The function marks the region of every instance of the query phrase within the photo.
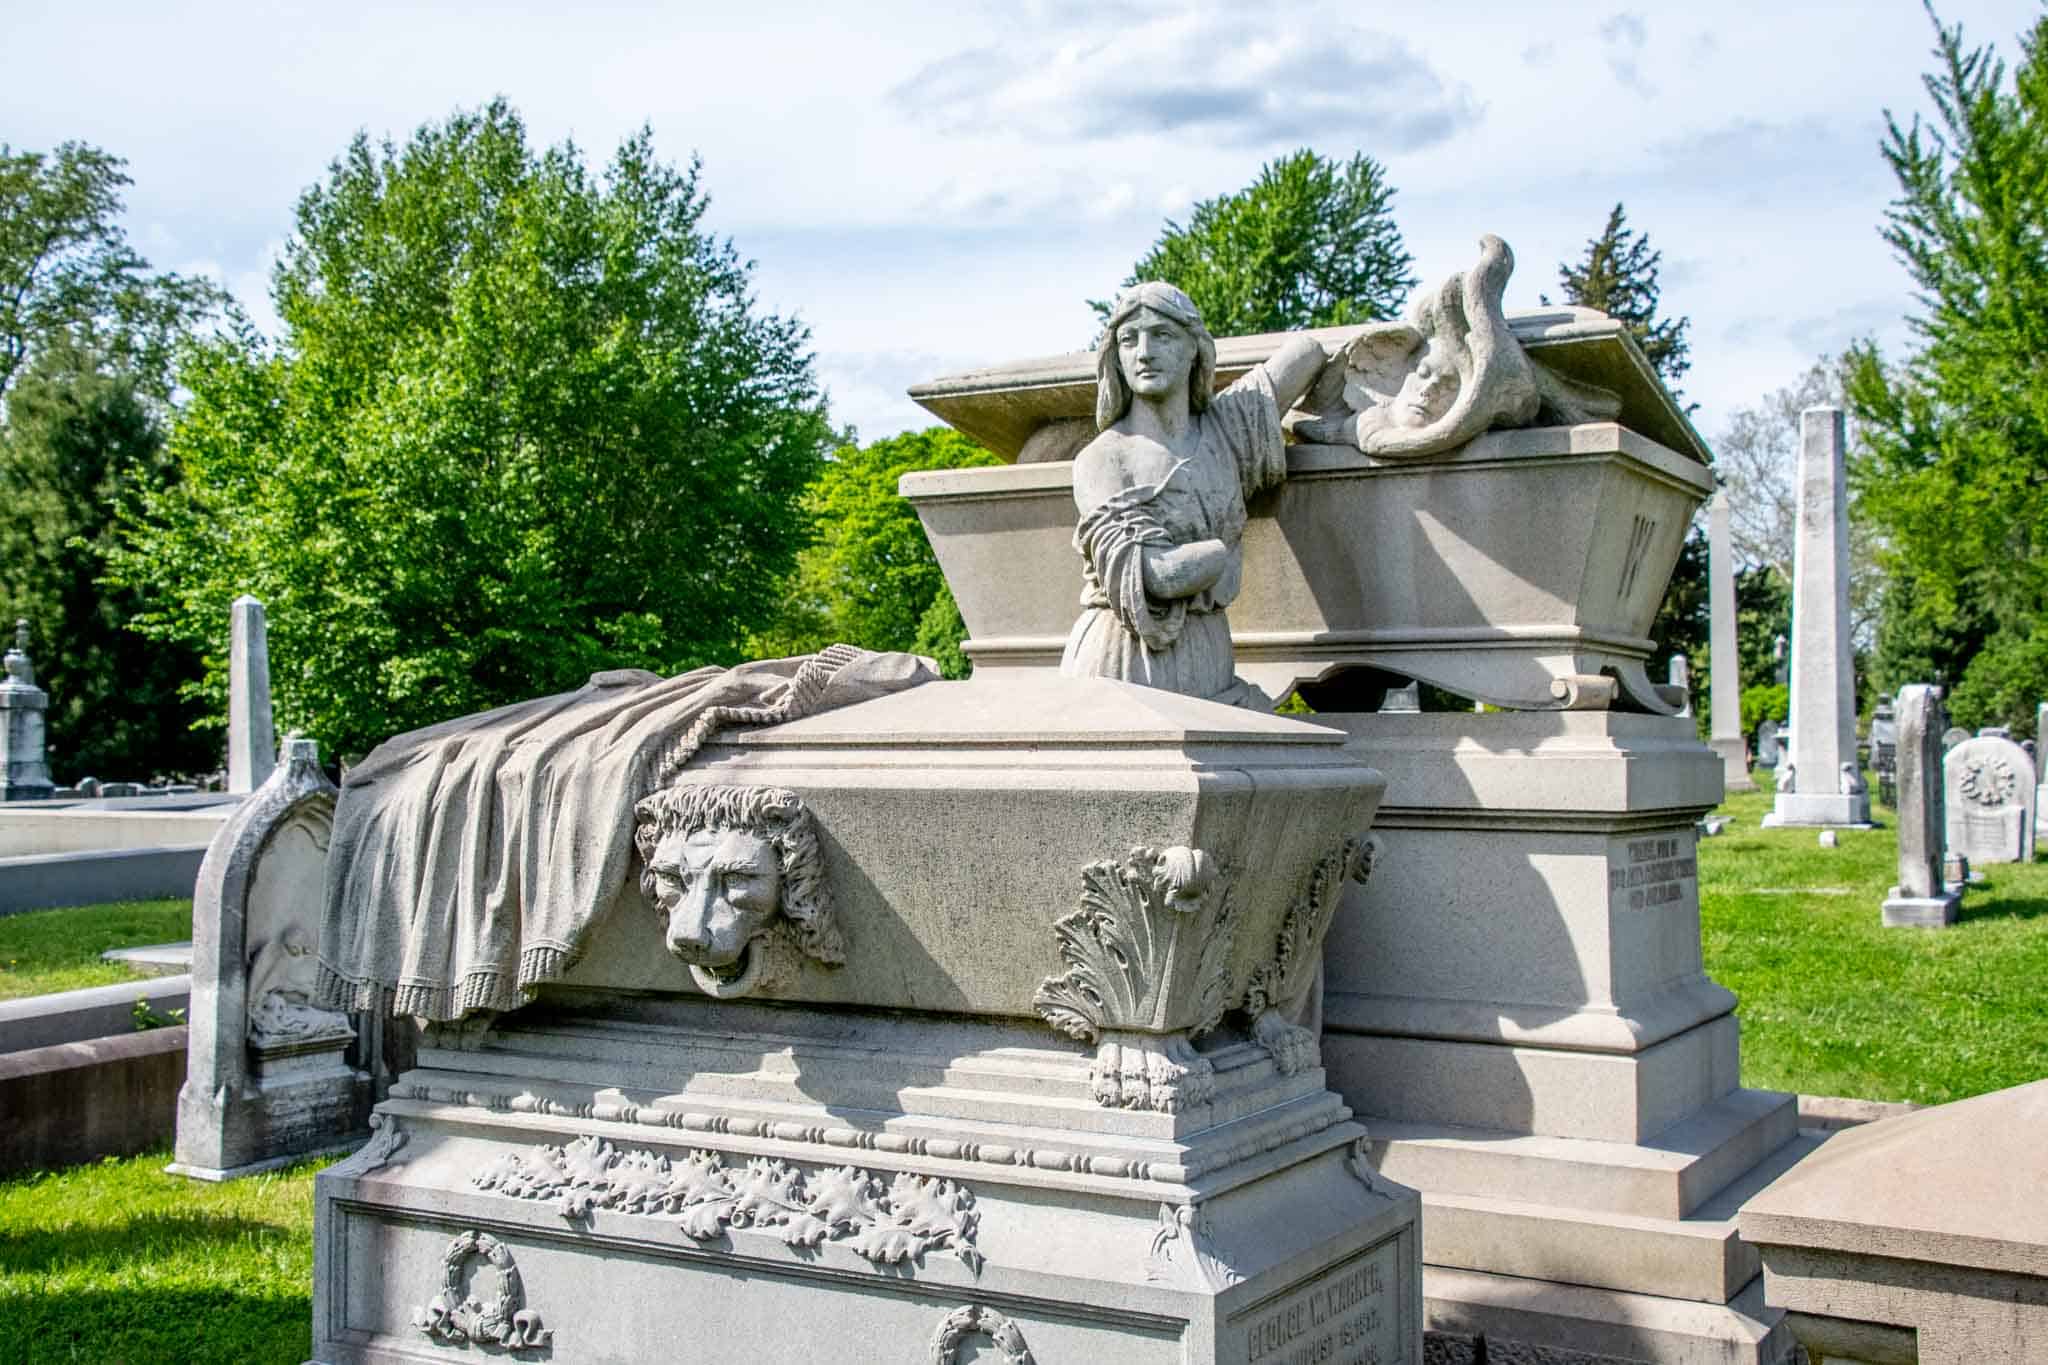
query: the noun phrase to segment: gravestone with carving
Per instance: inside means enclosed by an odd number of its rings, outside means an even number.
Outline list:
[[[1949,846],[1964,857],[1972,868],[1998,863],[2025,862],[2033,857],[2036,819],[2036,780],[2031,763],[2016,742],[2000,736],[1979,734],[1956,745],[1944,757],[1947,838]]]
[[[1424,292],[1404,320],[1308,333],[1329,358],[1301,391],[1302,335],[1208,338],[1177,297],[1105,334],[1098,351],[992,366],[915,387],[918,402],[1015,464],[903,477],[961,608],[978,677],[1031,677],[1063,669],[1143,682],[1200,677],[1204,694],[1243,704],[1295,694],[1389,782],[1376,827],[1381,866],[1331,926],[1321,998],[1322,1052],[1334,1086],[1374,1129],[1380,1174],[1421,1188],[1431,1202],[1429,1326],[1439,1358],[1777,1361],[1792,1345],[1755,1294],[1756,1263],[1727,1214],[1739,1192],[1800,1151],[1794,1097],[1741,1089],[1733,997],[1703,974],[1698,927],[1697,821],[1722,800],[1724,760],[1700,742],[1683,691],[1649,677],[1650,627],[1696,507],[1713,490],[1704,445],[1618,321],[1581,309],[1503,312],[1508,250],[1489,237],[1475,266]],[[1181,345],[1219,417],[1199,440],[1126,406],[1118,385],[1141,393],[1175,374]],[[1384,705],[1390,687],[1410,677],[1489,707],[1425,712]],[[1273,432],[1248,390],[1290,409]],[[1250,1357],[1287,1360],[1299,1342],[1275,1341]]]
[[[179,1099],[173,1172],[216,1181],[266,1170],[312,1154],[353,1144],[366,1129],[371,1079],[347,1061],[356,1034],[347,1014],[317,1004],[317,936],[336,788],[321,771],[313,741],[293,738],[286,759],[218,830],[202,863],[194,895],[193,980],[187,1077]]]

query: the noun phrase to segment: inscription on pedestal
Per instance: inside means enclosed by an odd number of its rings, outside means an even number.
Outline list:
[[[1633,910],[1652,909],[1687,900],[1689,883],[1697,883],[1697,860],[1690,842],[1678,836],[1660,836],[1629,840],[1626,844],[1626,866],[1610,868],[1610,891],[1617,895],[1626,892],[1626,908]]]
[[[1233,1318],[1223,1337],[1227,1347],[1234,1343],[1242,1353],[1231,1358],[1249,1365],[1397,1365],[1409,1359],[1403,1351],[1402,1298],[1398,1234],[1304,1283],[1270,1298]]]

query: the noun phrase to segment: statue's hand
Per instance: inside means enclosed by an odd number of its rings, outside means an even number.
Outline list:
[[[1221,540],[1209,539],[1161,549],[1148,549],[1144,555],[1143,568],[1147,595],[1155,599],[1169,601],[1193,596],[1213,586],[1227,570],[1230,562],[1230,548]]]

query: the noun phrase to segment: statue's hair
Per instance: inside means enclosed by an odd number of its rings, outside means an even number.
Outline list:
[[[792,923],[804,953],[822,963],[843,963],[845,952],[828,886],[814,818],[794,791],[770,787],[711,785],[687,785],[665,788],[636,803],[635,841],[643,866],[639,885],[650,904],[659,907],[658,884],[652,863],[658,845],[673,834],[687,835],[700,829],[739,829],[773,843],[780,859],[780,910]]]
[[[1191,412],[1200,413],[1208,407],[1215,386],[1216,346],[1195,305],[1180,289],[1155,280],[1133,286],[1120,296],[1097,347],[1098,390],[1095,413],[1097,431],[1105,431],[1128,412],[1133,397],[1120,363],[1116,332],[1122,323],[1141,308],[1150,308],[1185,328],[1196,341],[1196,355],[1191,368],[1188,391]]]

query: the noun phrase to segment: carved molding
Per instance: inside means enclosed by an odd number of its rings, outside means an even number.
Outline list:
[[[389,1163],[407,1141],[407,1134],[389,1115],[373,1113],[369,1119],[371,1134],[366,1143],[352,1155],[330,1168],[330,1174],[358,1176],[372,1172]]]
[[[1054,931],[1066,973],[1044,979],[1034,996],[1035,1010],[1055,1029],[1099,1048],[1091,1074],[1095,1099],[1107,1106],[1175,1111],[1206,1101],[1214,1093],[1213,1067],[1194,1053],[1188,1041],[1216,1027],[1232,996],[1230,959],[1235,929],[1232,890],[1215,857],[1198,848],[1133,847],[1123,858],[1097,861],[1083,868],[1080,906],[1055,922]],[[1180,1029],[1168,1026],[1176,1014],[1185,1017],[1175,986],[1191,978],[1193,1023]]]
[[[1362,1136],[1353,1141],[1345,1157],[1345,1167],[1348,1173],[1361,1182],[1371,1194],[1384,1198],[1393,1198],[1397,1196],[1398,1190],[1380,1176],[1370,1159],[1369,1138]]]
[[[1243,1277],[1216,1247],[1213,1228],[1202,1204],[1177,1205],[1161,1203],[1152,1236],[1147,1266],[1147,1282],[1174,1284],[1218,1293],[1242,1281]]]
[[[1002,1357],[1004,1365],[1034,1365],[1033,1357],[1021,1331],[1015,1322],[997,1310],[981,1305],[967,1305],[953,1311],[942,1322],[932,1338],[928,1365],[957,1365],[959,1349],[970,1335],[986,1335]]]
[[[681,1214],[681,1230],[695,1241],[712,1241],[732,1229],[776,1229],[786,1246],[806,1248],[837,1242],[877,1265],[919,1263],[928,1252],[948,1251],[978,1275],[983,1259],[973,1242],[979,1217],[971,1191],[957,1182],[903,1172],[888,1181],[849,1165],[806,1170],[780,1158],[751,1157],[743,1167],[728,1167],[721,1153],[692,1149],[677,1161],[648,1150],[619,1150],[603,1139],[586,1135],[563,1146],[538,1144],[521,1153],[504,1153],[470,1178],[473,1186],[516,1198],[554,1201],[562,1217],[578,1221],[600,1207],[638,1215]]]
[[[1317,1034],[1286,1017],[1310,990],[1320,969],[1323,943],[1348,880],[1363,885],[1368,881],[1379,852],[1378,839],[1354,835],[1313,867],[1303,894],[1289,909],[1278,932],[1272,957],[1253,970],[1248,979],[1244,1010],[1252,1019],[1252,1036],[1267,1050],[1283,1074],[1291,1076],[1320,1063]]]
[[[432,1341],[455,1345],[474,1344],[517,1351],[547,1348],[551,1343],[552,1331],[544,1327],[540,1315],[525,1308],[521,1278],[510,1250],[491,1235],[470,1229],[453,1238],[443,1258],[443,1289],[426,1306],[413,1309],[413,1324]],[[497,1285],[494,1297],[487,1303],[465,1290],[463,1275],[469,1260],[481,1257],[495,1271]]]

